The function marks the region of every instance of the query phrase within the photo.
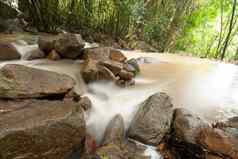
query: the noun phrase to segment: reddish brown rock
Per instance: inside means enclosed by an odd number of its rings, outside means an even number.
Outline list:
[[[90,59],[89,59],[85,61],[81,69],[81,72],[82,76],[86,83],[92,82],[100,80],[108,80],[115,81],[116,79],[116,78],[112,72],[111,70],[104,66],[100,65],[99,64],[96,60]]]
[[[74,80],[70,77],[66,75],[56,73],[48,71],[32,68],[21,65],[11,64],[9,64],[0,69],[0,98],[8,98],[12,99],[23,98],[44,98],[58,96],[63,96],[69,92],[71,90],[72,90],[75,84]]]
[[[123,68],[123,64],[120,63],[115,61],[109,60],[107,61],[99,61],[99,65],[105,66],[107,68],[112,72],[113,72],[113,73],[115,76],[119,74]]]
[[[82,77],[86,83],[87,83],[99,80],[99,70],[97,64],[98,66],[98,62],[97,61],[92,59],[89,59],[85,61],[82,66],[80,72],[81,70]]]
[[[20,59],[21,57],[21,55],[14,45],[10,43],[0,43],[0,60],[13,60]]]
[[[237,159],[238,157],[238,140],[233,137],[229,134],[220,129],[218,129],[206,128],[201,131],[196,141],[211,152],[223,155],[224,156],[229,157],[233,159]]]
[[[74,102],[67,102],[59,100],[31,100],[11,101],[0,100],[0,106],[4,109],[10,108],[9,112],[0,113],[0,157],[6,159],[18,158],[25,159],[40,159],[44,158],[51,159],[65,159],[76,147],[82,150],[83,147],[82,142],[85,136],[86,130],[86,124],[85,124],[83,112],[78,104]]]
[[[48,54],[47,58],[51,60],[56,61],[61,59],[60,55],[54,50],[53,50]]]
[[[124,63],[127,59],[124,54],[120,51],[115,49],[111,49],[110,51],[110,55],[109,56],[111,60],[119,62]]]
[[[117,75],[121,78],[120,79],[127,81],[128,81],[132,80],[134,76],[133,73],[125,71],[126,70],[121,70],[119,74]]]

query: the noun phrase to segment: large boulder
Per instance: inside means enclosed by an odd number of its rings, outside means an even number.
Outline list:
[[[176,138],[185,142],[193,144],[198,144],[196,143],[196,139],[198,136],[200,131],[204,128],[208,128],[209,126],[208,124],[199,117],[192,113],[186,109],[182,108],[179,108],[175,110],[175,117],[173,125],[174,130]]]
[[[64,159],[72,153],[76,149],[82,149],[83,145],[82,144],[85,137],[86,129],[83,112],[78,104],[72,101],[50,100],[40,100],[29,99],[25,100],[15,101],[0,100],[0,109],[4,111],[0,111],[0,159],[44,159]]]
[[[69,92],[71,90],[72,90],[75,84],[74,80],[70,77],[66,75],[56,73],[28,67],[22,65],[10,64],[9,64],[0,69],[0,98],[16,99],[17,98],[54,98],[57,96],[63,96]]]
[[[78,57],[82,52],[82,50],[84,47],[85,43],[80,34],[76,34],[66,33],[65,34],[61,34],[59,38],[56,41],[55,39],[54,46],[55,50],[64,58],[74,59]]]
[[[116,115],[109,123],[105,131],[103,140],[102,141],[102,145],[112,144],[113,143],[117,145],[121,145],[122,143],[125,139],[125,127],[123,119],[124,118],[120,115]]]
[[[170,149],[171,153],[174,157],[175,158],[187,158],[200,159],[204,159],[206,156],[206,152],[199,143],[198,145],[197,139],[201,130],[205,128],[209,128],[209,126],[207,123],[197,116],[189,111],[183,108],[178,108],[177,110],[176,108],[174,115],[173,130],[170,135],[169,138],[167,145],[168,149]]]
[[[165,135],[169,133],[173,117],[173,105],[172,105],[170,97],[164,93],[156,93],[148,98],[147,100],[140,105],[139,109],[134,118],[128,131],[128,136],[131,138],[141,142],[145,144],[153,145],[157,146],[162,140],[165,136]]]
[[[3,60],[16,60],[21,58],[21,54],[20,53],[13,44],[9,43],[0,43],[0,61]]]

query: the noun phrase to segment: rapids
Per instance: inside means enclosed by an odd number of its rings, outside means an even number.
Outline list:
[[[218,120],[222,120],[233,116],[238,115],[238,67],[234,65],[217,62],[201,59],[170,54],[142,53],[128,51],[124,51],[125,55],[129,58],[145,57],[140,60],[141,73],[136,79],[136,85],[128,88],[120,88],[109,82],[103,82],[92,83],[87,88],[79,74],[80,66],[80,61],[65,60],[57,61],[42,60],[28,61],[21,60],[19,61],[1,62],[0,66],[11,63],[17,63],[41,69],[53,71],[66,74],[74,78],[77,82],[76,91],[81,94],[83,93],[89,97],[92,101],[93,105],[92,109],[86,116],[88,132],[96,137],[99,143],[103,135],[105,128],[112,117],[119,113],[123,116],[127,129],[135,113],[138,108],[138,104],[145,100],[149,96],[159,91],[165,92],[171,96],[175,107],[184,107],[199,115],[208,121],[211,122]],[[152,147],[148,147],[144,154],[151,156],[151,159],[159,159],[160,157]],[[27,46],[15,44],[22,54],[28,50],[35,48],[35,45]]]

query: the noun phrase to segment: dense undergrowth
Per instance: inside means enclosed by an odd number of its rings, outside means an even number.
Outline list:
[[[87,37],[92,37],[95,39],[105,38],[109,37],[117,41],[124,40],[131,48],[136,47],[137,43],[141,41],[149,44],[158,50],[158,52],[173,52],[177,53],[182,51],[196,56],[209,58],[234,60],[238,60],[238,44],[237,46],[238,36],[237,34],[238,28],[237,0],[18,0],[20,10],[24,13],[26,18],[31,25],[35,27],[40,31],[54,33],[63,30],[81,33],[87,40]],[[107,35],[101,37],[97,35]]]
[[[80,32],[83,34],[93,34],[98,32],[110,35],[114,38],[119,38],[131,41],[143,40],[157,48],[160,51],[167,51],[175,46],[174,42],[180,33],[184,25],[185,21],[184,17],[185,17],[191,13],[193,4],[193,0],[118,0],[49,0],[45,1],[39,0],[19,0],[20,9],[25,13],[34,26],[38,28],[38,30],[46,32],[55,32],[60,28],[75,32]]]

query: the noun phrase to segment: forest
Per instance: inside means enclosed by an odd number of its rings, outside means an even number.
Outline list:
[[[205,58],[237,60],[238,56],[237,33],[238,28],[237,17],[237,4],[236,0],[122,0],[51,0],[47,1],[35,0],[19,0],[18,4],[21,11],[24,12],[27,20],[40,31],[56,33],[59,28],[73,32],[79,32],[86,36],[91,35],[92,37],[96,33],[103,33],[117,40],[123,39],[129,42],[131,48],[136,47],[138,41],[144,41],[158,50],[158,52],[169,52],[193,55]]]

